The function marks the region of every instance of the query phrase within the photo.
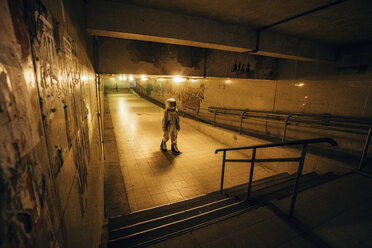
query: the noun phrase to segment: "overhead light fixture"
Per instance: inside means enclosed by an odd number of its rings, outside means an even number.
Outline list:
[[[149,79],[145,76],[147,75],[141,75],[141,81],[147,81]]]
[[[304,85],[304,83],[302,82],[298,82],[300,83],[295,83],[295,86],[298,87],[303,87]]]
[[[231,83],[231,80],[226,80],[225,83]]]
[[[178,83],[186,81],[186,78],[178,76],[174,76],[176,77],[173,77],[173,82]]]

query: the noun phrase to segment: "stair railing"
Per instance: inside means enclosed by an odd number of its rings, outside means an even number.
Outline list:
[[[290,209],[289,216],[293,216],[300,182],[302,174],[308,144],[323,143],[328,143],[333,146],[337,146],[338,145],[336,141],[330,138],[317,138],[315,139],[307,139],[289,142],[285,142],[273,144],[268,144],[252,146],[244,147],[229,148],[217,149],[214,153],[223,152],[222,167],[221,179],[220,192],[222,195],[223,189],[225,166],[226,162],[250,162],[251,164],[248,187],[247,201],[250,200],[251,194],[252,181],[254,170],[254,166],[256,162],[260,163],[269,162],[298,162],[298,168],[296,180],[293,191]],[[256,159],[256,149],[275,147],[295,146],[297,145],[302,145],[302,151],[300,157],[283,158],[278,158]],[[229,151],[246,150],[252,149],[252,159],[227,159],[225,154]]]
[[[368,148],[370,143],[370,141],[372,134],[372,127],[370,127],[368,133],[365,143],[363,151],[359,165],[359,170],[362,171],[363,171],[363,166],[365,162],[366,157],[368,152]]]

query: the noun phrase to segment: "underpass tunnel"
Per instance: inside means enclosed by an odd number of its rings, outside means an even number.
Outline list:
[[[121,237],[129,229],[155,220],[141,219],[155,213],[154,219],[161,222],[161,233],[154,240],[164,240],[182,233],[180,240],[158,243],[159,247],[198,247],[235,246],[285,247],[306,245],[313,247],[370,246],[370,215],[372,158],[371,141],[372,127],[372,6],[369,0],[285,1],[220,1],[124,0],[0,0],[0,247],[129,247],[124,238],[139,237],[135,246],[149,244],[141,241],[154,227]],[[174,136],[164,145],[163,117],[172,115],[180,126],[177,136],[178,153],[172,147]],[[200,217],[209,220],[192,227],[170,230],[174,223],[163,223],[165,213],[172,217],[186,214],[185,226]],[[296,198],[299,189],[307,198],[299,198],[298,222],[288,227],[296,218],[278,213],[281,206],[287,214],[288,202]],[[233,209],[253,215],[235,218],[229,213],[223,217],[213,214],[225,211],[225,201]],[[265,193],[265,201],[250,198],[252,180],[254,189]],[[165,109],[167,98],[176,103],[177,111]],[[222,240],[227,229],[234,233],[226,234],[228,240]],[[230,193],[242,189],[239,196]],[[288,230],[288,236],[276,230]],[[305,187],[299,186],[302,175]],[[135,224],[132,219],[144,221]],[[340,235],[344,231],[353,235]],[[214,224],[223,226],[220,231]],[[190,211],[198,216],[189,216]]]
[[[216,140],[196,129],[194,120],[186,117],[180,112],[180,124],[181,128],[178,134],[177,144],[182,154],[176,155],[171,152],[171,141],[167,145],[167,151],[160,151],[160,145],[163,137],[162,120],[164,113],[162,106],[164,102],[151,102],[142,98],[134,89],[142,82],[158,80],[163,83],[169,81],[173,84],[185,83],[187,79],[179,76],[175,77],[154,77],[142,75],[138,77],[129,75],[127,80],[133,78],[129,84],[122,82],[126,76],[120,75],[107,78],[108,83],[105,87],[105,114],[110,116],[104,119],[110,127],[109,133],[110,140],[105,142],[107,151],[105,153],[106,163],[110,165],[105,170],[114,170],[122,173],[122,178],[119,177],[115,186],[113,178],[108,179],[107,199],[107,209],[109,217],[125,214],[125,211],[134,212],[189,199],[219,190],[221,169],[221,157],[214,154],[215,150],[225,146],[221,140]],[[248,167],[237,164],[230,167],[226,170],[225,187],[231,187],[247,182],[249,171]],[[258,166],[254,178],[257,179],[276,174],[274,169]],[[177,109],[185,111],[193,107],[185,104],[177,95],[173,95],[177,102]],[[115,142],[114,136],[116,140],[116,150],[118,154],[119,163],[114,163],[112,142]],[[237,158],[247,157],[246,153],[231,153]],[[123,191],[122,198],[117,198],[118,191]],[[113,82],[118,78],[118,88]],[[193,78],[193,83],[200,79]],[[127,87],[136,85],[136,87]]]
[[[108,74],[102,76],[105,94],[105,115],[109,114],[110,129],[109,142],[113,142],[115,136],[118,156],[115,170],[110,159],[111,144],[105,144],[110,147],[105,156],[110,166],[106,170],[114,170],[122,174],[115,186],[110,178],[106,197],[108,216],[112,216],[139,211],[192,198],[219,190],[221,177],[221,161],[222,157],[214,154],[215,150],[224,147],[237,147],[271,142],[290,141],[309,138],[331,137],[338,141],[338,146],[332,149],[326,144],[309,148],[306,160],[304,172],[326,173],[330,171],[341,174],[347,172],[350,165],[358,166],[360,162],[359,153],[365,144],[366,131],[346,135],[347,130],[335,129],[328,123],[324,127],[324,121],[330,120],[321,116],[322,111],[329,108],[328,104],[322,109],[315,94],[320,94],[319,82],[304,81],[276,82],[243,79],[171,75]],[[161,123],[164,111],[164,101],[169,98],[174,98],[177,102],[177,107],[180,117],[181,129],[178,135],[178,146],[181,151],[181,155],[173,155],[170,150],[170,141],[166,152],[160,150],[162,131]],[[242,163],[231,164],[226,168],[224,186],[228,188],[247,183],[249,178],[249,168]],[[269,164],[257,163],[254,180],[285,172],[294,173],[298,170],[295,163],[278,164]],[[258,158],[268,158],[283,157],[294,154],[299,154],[301,150],[284,148],[256,153]],[[300,112],[297,117],[293,111],[291,117],[287,111],[267,111],[271,109],[283,109],[289,106],[294,109],[296,104],[299,110],[315,111],[315,104],[318,115],[307,115]],[[251,151],[230,153],[228,158],[241,159],[252,158]],[[282,101],[281,97],[287,97],[290,90],[296,96],[297,104]],[[292,125],[283,126],[289,115],[292,119]],[[332,93],[326,90],[328,97],[333,98]],[[262,110],[249,111],[254,106]],[[117,191],[122,191],[121,197],[117,198]]]

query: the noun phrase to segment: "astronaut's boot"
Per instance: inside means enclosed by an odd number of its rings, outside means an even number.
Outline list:
[[[160,147],[162,151],[167,151],[167,149],[166,142],[162,141],[161,144],[161,146]]]
[[[180,151],[178,149],[177,144],[172,144],[172,153],[176,155],[179,155],[180,153]]]

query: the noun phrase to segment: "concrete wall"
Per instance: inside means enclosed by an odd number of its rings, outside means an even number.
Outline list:
[[[247,135],[239,135],[238,133],[228,130],[210,125],[187,118],[181,118],[180,125],[189,125],[201,132],[219,141],[227,147],[234,147],[251,146],[263,144],[268,144],[266,140]],[[321,154],[314,153],[309,149],[306,155],[303,171],[303,174],[314,172],[321,174],[332,172],[338,175],[341,175],[348,172],[352,169],[352,165],[346,160],[343,161],[334,157],[334,154],[325,156]],[[278,148],[258,149],[256,153],[256,159],[271,158],[282,158],[299,157],[301,153],[299,147],[290,148],[286,147],[276,147]],[[270,170],[274,171],[277,173],[287,172],[291,174],[297,172],[298,168],[298,163],[288,162],[283,162],[281,163],[257,163]],[[252,156],[252,150],[245,151],[239,152],[249,158]],[[328,154],[331,150],[331,148],[328,144],[323,148]],[[239,159],[239,155],[235,158],[231,154],[227,153],[227,157],[231,159]],[[222,162],[222,153],[220,153],[221,160]],[[182,141],[180,139],[180,146],[182,145]]]
[[[233,3],[228,7],[221,3],[214,2],[211,4],[207,2],[195,4],[189,2],[176,5],[183,10],[169,11],[173,8],[168,4],[156,8],[141,7],[141,3],[129,4],[123,1],[112,1],[90,0],[87,6],[87,32],[91,35],[116,38],[147,41],[212,49],[244,53],[253,51],[257,54],[281,58],[289,58],[307,61],[335,61],[335,47],[319,41],[301,39],[297,37],[286,34],[274,32],[270,29],[261,30],[259,41],[257,29],[284,19],[296,14],[301,13],[300,9],[307,10],[314,8],[314,3],[297,6],[291,2],[290,7],[281,11],[273,6],[263,3]],[[212,6],[207,13],[200,14],[199,10],[208,5]],[[191,6],[195,8],[202,7],[187,14],[182,14]],[[297,27],[297,32],[304,27],[312,26],[312,21],[309,21],[310,25],[303,24]],[[221,11],[225,12],[218,19],[223,21],[217,21],[215,14]],[[255,26],[248,26],[257,21],[262,23]],[[248,21],[242,20],[250,17],[255,16]],[[147,3],[148,6],[154,6],[154,3]],[[322,26],[327,25],[318,25],[317,30]],[[231,6],[240,6],[235,9]],[[274,14],[266,14],[272,12]]]
[[[0,169],[0,247],[98,247],[100,243],[104,214],[103,203],[103,172],[99,126],[97,116],[98,109],[95,73],[86,49],[91,46],[89,39],[85,40],[81,17],[76,17],[82,4],[71,1],[46,1],[0,0],[0,9]]]
[[[135,88],[136,86],[136,79],[130,80],[127,78],[124,79],[123,76],[121,79],[120,77],[116,75],[115,77],[106,77],[102,79],[103,85],[105,89],[122,89]],[[128,76],[129,75],[125,76],[128,77]]]
[[[171,75],[205,76],[212,77],[254,78],[267,79],[275,79],[277,71],[277,59],[268,57],[223,51],[175,45],[170,45],[150,42],[129,40],[110,38],[99,38],[99,51],[100,59],[99,64],[100,72],[106,74],[132,74]]]
[[[175,83],[171,79],[161,78],[154,78],[144,82],[138,80],[137,89],[145,95],[162,102],[171,96],[178,100],[180,109],[201,108],[200,117],[213,118],[211,113],[207,116],[207,108],[212,106],[217,107],[237,108],[253,110],[322,115],[333,115],[349,117],[372,118],[372,70],[368,64],[366,71],[360,72],[353,71],[346,73],[338,68],[342,68],[336,64],[328,64],[304,62],[285,60],[278,61],[277,80],[218,78],[195,79],[189,78],[185,82]],[[352,151],[357,154],[361,154],[367,133],[360,135],[349,134],[335,131],[304,128],[300,129],[294,126],[290,126],[287,133],[287,137],[292,139],[311,138],[329,136],[335,138],[339,143],[339,150]],[[282,124],[269,124],[252,121],[248,118],[243,125],[247,128],[270,137],[280,138],[282,134]],[[217,116],[217,120],[229,124],[240,125],[240,119],[226,120],[221,116]]]

